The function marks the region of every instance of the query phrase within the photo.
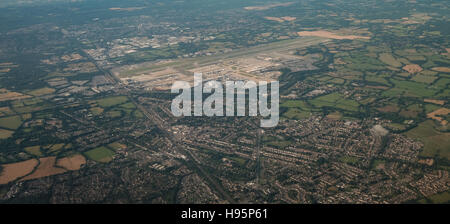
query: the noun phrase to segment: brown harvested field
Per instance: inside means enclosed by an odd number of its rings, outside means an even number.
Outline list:
[[[280,22],[284,22],[284,20],[280,18],[276,17],[263,17],[268,20]]]
[[[376,109],[382,112],[398,112],[399,110],[399,108],[397,106],[393,105],[389,105],[379,108]]]
[[[307,36],[320,37],[334,39],[342,40],[344,39],[348,39],[352,40],[357,39],[370,39],[370,37],[353,35],[340,35],[327,31],[301,31],[303,32],[298,32],[296,33],[300,36]]]
[[[423,70],[422,67],[418,66],[420,65],[414,64],[411,64],[404,66],[403,69],[404,70],[411,74],[417,73],[422,71]]]
[[[333,112],[335,113],[331,113],[326,116],[328,118],[334,120],[338,120],[342,118],[342,114],[339,112]]]
[[[286,17],[264,17],[265,19],[279,22],[283,22],[288,21],[286,22],[295,21],[296,19],[296,17],[284,16]]]
[[[367,87],[366,85],[366,88],[377,89],[385,90],[390,88],[386,86],[372,86],[368,85]]]
[[[267,10],[275,7],[279,7],[292,5],[295,2],[288,2],[286,3],[282,3],[274,4],[263,6],[254,6],[244,7],[245,10],[252,11],[254,10],[257,11]]]
[[[68,170],[74,171],[75,170],[79,170],[83,164],[84,165],[86,162],[86,161],[85,157],[79,154],[75,155],[59,159],[57,162],[57,166],[62,167]]]
[[[418,116],[419,112],[420,111],[412,110],[401,110],[399,114],[404,117],[410,118],[414,118]]]
[[[1,129],[0,127],[0,139],[6,139],[12,136],[14,132],[14,131],[7,130],[5,129]]]
[[[4,63],[0,63],[0,66],[6,66],[14,64],[10,62],[6,62]]]
[[[438,121],[441,122],[441,125],[446,125],[448,122],[444,119],[441,117],[438,116],[440,115],[444,115],[444,116],[450,113],[450,109],[445,108],[441,108],[433,112],[427,114],[427,117]]]
[[[83,58],[80,54],[76,53],[69,55],[65,55],[61,56],[61,58],[64,62],[68,62],[75,61],[83,59]]]
[[[40,178],[54,175],[59,174],[66,172],[66,170],[62,168],[55,167],[55,165],[56,157],[44,157],[46,158],[41,158],[39,159],[40,163],[36,170],[31,174],[21,179],[22,180],[27,180],[36,179]]]
[[[443,100],[426,99],[424,99],[424,102],[429,103],[433,103],[439,105],[444,105],[445,103],[445,101]]]
[[[296,19],[296,17],[284,16],[286,17],[282,17],[280,18],[286,21],[295,21]]]
[[[5,68],[7,69],[20,67],[18,65],[8,62],[4,63],[0,63],[0,69],[5,69]]]
[[[432,68],[432,70],[440,72],[450,73],[450,67],[436,67]]]
[[[92,114],[97,115],[99,115],[103,113],[104,109],[100,107],[91,107],[90,110],[92,113]]]
[[[8,164],[2,165],[3,169],[3,170],[0,175],[0,184],[6,184],[19,178],[25,176],[33,171],[33,170],[38,164],[38,160],[34,159],[31,159],[26,161]]]
[[[109,10],[114,11],[125,11],[132,12],[130,11],[140,10],[145,8],[147,7],[133,7],[125,8],[121,8],[115,7],[117,8],[112,7],[114,8],[109,8]]]
[[[31,96],[26,95],[16,92],[12,92],[6,89],[2,88],[1,90],[0,88],[0,102],[3,101],[14,100],[23,99],[31,97]]]
[[[118,142],[116,142],[109,144],[108,147],[114,150],[122,150],[127,148],[127,146]]]
[[[7,106],[5,107],[0,107],[0,115],[4,114],[6,115],[10,115],[15,113]]]
[[[65,72],[71,72],[84,73],[88,73],[97,71],[97,67],[91,62],[79,62],[81,63],[76,63],[67,65],[67,67],[62,70]]]

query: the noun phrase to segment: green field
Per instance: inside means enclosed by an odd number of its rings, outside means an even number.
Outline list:
[[[243,158],[239,157],[225,157],[228,159],[233,161],[237,163],[238,165],[243,166],[246,164],[247,160]]]
[[[139,118],[144,118],[144,114],[140,111],[139,110],[135,110],[133,113],[133,116],[136,118],[141,119]]]
[[[110,117],[111,118],[115,118],[120,117],[122,116],[122,112],[118,110],[113,110],[106,112],[106,116]]]
[[[134,109],[137,107],[131,102],[127,102],[129,103],[121,104],[119,107],[127,109]]]
[[[341,94],[335,92],[330,94],[317,97],[310,101],[310,102],[316,106],[320,107],[323,106],[334,106],[334,105],[337,101],[343,97]]]
[[[415,75],[411,80],[418,82],[429,84],[433,83],[438,77],[434,76],[425,75],[417,74],[419,75]]]
[[[44,88],[33,90],[27,93],[34,96],[40,96],[50,94],[55,92],[55,89],[50,88],[46,87],[45,86]]]
[[[441,108],[441,107],[430,103],[429,104],[425,104],[425,113],[429,113]]]
[[[103,108],[105,108],[117,105],[122,104],[128,101],[128,98],[125,96],[115,96],[113,97],[109,97],[97,100],[98,105]]]
[[[407,136],[416,139],[420,141],[424,144],[424,149],[420,153],[421,156],[428,157],[433,157],[438,156],[450,160],[450,133],[444,133],[437,131],[434,127],[435,125],[433,121],[429,120],[421,123],[416,128],[412,129],[406,133]]]
[[[357,101],[346,99],[341,99],[337,101],[335,107],[338,108],[350,111],[358,111],[359,103],[355,102]]]
[[[0,118],[0,127],[2,127],[14,130],[21,126],[22,122],[20,116],[15,115],[17,116],[12,116],[8,117]]]
[[[450,83],[450,79],[448,78],[441,78],[432,86],[435,86],[440,89],[445,89]],[[448,98],[448,95],[447,96]]]
[[[431,202],[432,203],[436,204],[440,204],[449,203],[450,201],[450,192],[448,191],[433,195],[428,198]]]
[[[301,109],[294,108],[290,108],[281,116],[291,119],[304,119],[309,117],[310,116],[310,112],[299,110]]]
[[[289,100],[287,101],[286,101],[281,104],[280,103],[280,107],[295,108],[306,108],[308,107],[306,103],[306,102],[298,100]]]
[[[371,169],[375,170],[382,166],[384,166],[386,162],[385,160],[376,159],[374,160],[373,160],[371,165]]]
[[[380,70],[384,70],[386,69],[384,64],[377,59],[366,55],[361,53],[355,53],[350,56],[352,57],[345,57],[341,58],[345,61],[349,63],[344,66],[347,68],[351,71],[357,70],[358,71],[369,71]]]
[[[388,128],[393,130],[396,131],[401,131],[406,129],[406,125],[397,123],[389,123],[391,124],[387,124],[387,126]]]
[[[388,53],[381,53],[379,57],[380,61],[384,62],[386,64],[394,67],[398,67],[402,66],[402,63],[401,63],[394,57],[390,54]]]
[[[331,93],[331,94],[320,96],[309,101],[310,103],[316,107],[320,108],[321,107],[332,107],[341,109],[349,111],[358,111],[359,103],[353,100],[349,99],[345,99],[343,95],[339,93]]]
[[[390,76],[388,75],[382,75],[370,74],[372,75],[367,75],[366,74],[365,79],[367,82],[376,83],[377,83],[388,86],[389,84],[387,80],[385,78]]]
[[[421,62],[426,61],[426,58],[424,56],[418,55],[407,55],[406,58],[411,61],[418,62],[418,61]]]
[[[288,141],[283,141],[277,140],[279,141],[274,141],[265,143],[266,145],[271,146],[277,148],[284,148],[292,144],[294,142]]]
[[[418,97],[430,97],[436,94],[436,90],[428,88],[428,85],[426,84],[416,82],[408,81],[403,81],[392,79],[391,80],[395,85],[395,89],[405,93],[405,95],[413,96]]]
[[[55,152],[61,150],[65,144],[63,143],[57,143],[59,144],[55,144],[49,145],[45,147],[48,151],[49,152]]]
[[[330,82],[328,83],[338,84],[340,85],[345,83],[345,80],[340,78],[333,78],[327,82]]]
[[[90,110],[92,113],[92,114],[97,116],[98,115],[102,114],[104,110],[102,109],[104,108],[96,107],[91,107]]]
[[[84,154],[90,159],[99,162],[106,163],[112,161],[112,160],[114,157],[114,152],[107,148],[102,146],[86,152]]]
[[[39,157],[43,155],[43,154],[40,149],[40,146],[32,146],[30,147],[26,147],[24,150],[28,153],[32,155],[37,156]]]

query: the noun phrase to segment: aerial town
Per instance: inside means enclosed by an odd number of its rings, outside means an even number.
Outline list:
[[[209,5],[172,1],[140,5],[140,1],[129,1],[120,5],[116,2],[89,3],[60,0],[50,3],[35,2],[38,9],[52,3],[56,9],[32,12],[29,21],[22,21],[13,13],[32,7],[9,1],[0,4],[0,23],[0,203],[168,203],[225,204],[229,203],[354,204],[448,203],[450,199],[450,106],[450,34],[443,24],[449,24],[448,7],[443,1],[433,0],[431,4],[421,1],[402,1],[396,6],[363,1],[355,8],[345,1],[337,1],[332,4],[308,0],[303,3],[296,1],[234,1]],[[175,81],[193,82],[193,73],[202,73],[204,81],[280,81],[280,121],[276,127],[264,128],[260,126],[261,116],[206,117],[174,116],[170,108],[175,95],[169,91]]]

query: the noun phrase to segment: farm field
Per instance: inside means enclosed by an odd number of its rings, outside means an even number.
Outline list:
[[[26,147],[24,150],[28,153],[35,156],[39,157],[43,155],[43,154],[40,149],[40,146],[29,146],[31,147]]]
[[[114,152],[109,149],[105,147],[101,147],[88,151],[84,153],[89,159],[99,162],[103,163],[107,163],[111,161],[114,157]]]
[[[445,192],[431,196],[430,195],[429,200],[431,200],[432,203],[441,204],[450,202],[450,192],[446,191],[448,192]]]
[[[28,92],[29,95],[37,96],[41,96],[53,93],[55,92],[55,90],[51,88],[46,87],[44,88],[43,88],[35,90]]]
[[[117,96],[115,97],[110,97],[97,100],[98,105],[103,108],[106,108],[117,105],[124,103],[128,101],[127,97],[123,96]]]
[[[74,155],[66,157],[59,159],[58,160],[56,164],[58,167],[62,167],[67,170],[73,171],[78,170],[86,163],[86,161],[85,157],[79,154],[75,154],[77,155]]]
[[[14,132],[9,130],[1,129],[0,130],[0,139],[6,139],[12,136]]]
[[[416,139],[420,140],[424,145],[423,151],[420,152],[420,155],[427,157],[433,157],[438,156],[443,158],[450,159],[450,150],[448,150],[450,147],[450,133],[443,133],[436,130],[433,121],[429,120],[419,124],[416,128],[412,129],[406,133],[407,136]]]
[[[44,158],[40,158],[38,167],[29,175],[28,175],[21,179],[22,180],[27,180],[36,179],[40,178],[54,175],[59,174],[66,172],[66,170],[61,168],[56,167],[56,157],[46,157]]]
[[[18,128],[22,124],[22,120],[19,115],[18,117],[17,115],[15,116],[13,116],[0,118],[0,127],[6,128],[14,130]]]
[[[0,176],[0,184],[5,184],[15,180],[21,177],[25,176],[33,171],[33,170],[38,164],[38,160],[34,159],[31,159],[26,161],[2,165],[3,170],[1,171]]]

